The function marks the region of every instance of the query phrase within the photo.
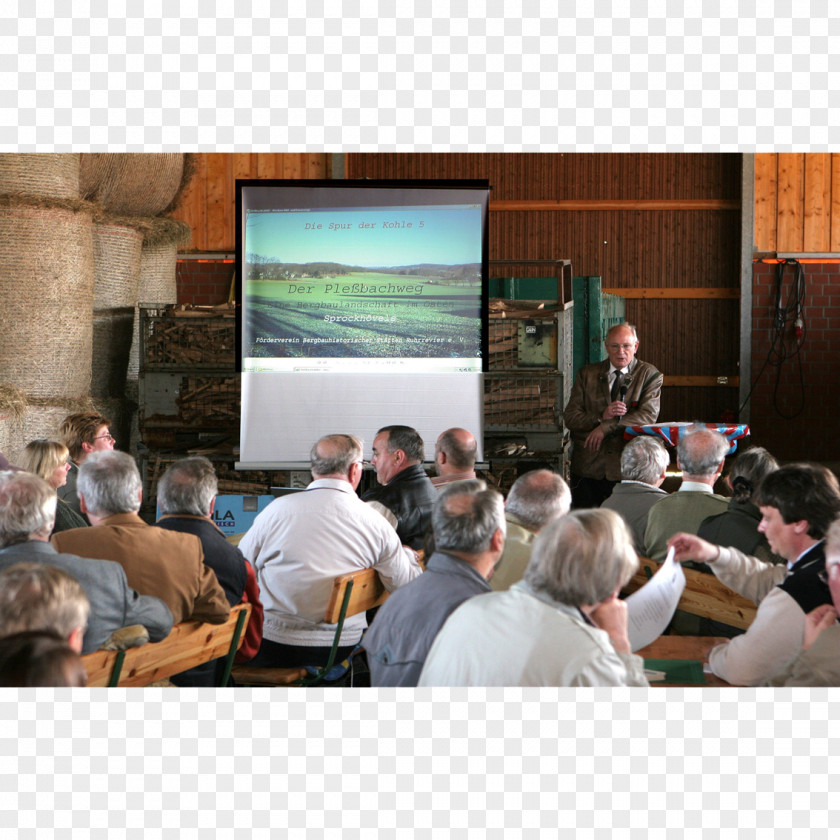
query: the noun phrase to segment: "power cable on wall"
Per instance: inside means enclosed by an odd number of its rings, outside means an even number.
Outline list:
[[[773,405],[777,413],[785,419],[793,419],[801,414],[805,407],[805,394],[801,352],[806,336],[806,330],[804,316],[805,288],[805,273],[802,265],[797,259],[787,259],[778,261],[776,269],[773,320],[770,346],[763,364],[739,410],[739,415],[749,400],[752,393],[768,365],[777,369],[773,393]],[[782,369],[785,363],[794,359],[798,361],[800,400],[800,408],[792,414],[785,414],[779,407],[778,398]],[[785,301],[783,302],[784,271],[789,264],[794,267],[793,280]]]

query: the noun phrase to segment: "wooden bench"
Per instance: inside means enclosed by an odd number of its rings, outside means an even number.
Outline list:
[[[719,581],[714,574],[707,574],[694,569],[683,567],[686,585],[677,608],[687,613],[714,620],[741,629],[747,629],[754,619],[757,611],[756,604],[740,595]],[[658,569],[658,564],[646,558],[640,558],[639,568],[623,590],[624,594],[630,594],[643,586]]]
[[[146,686],[220,657],[226,657],[221,686],[227,683],[235,654],[241,645],[252,608],[248,602],[233,607],[226,622],[217,624],[188,621],[175,625],[166,639],[126,650],[114,651],[99,650],[81,657],[88,675],[88,687],[114,686],[127,687]]]
[[[232,676],[237,685],[250,686],[313,685],[322,680],[324,676],[333,666],[345,618],[366,611],[383,603],[389,596],[375,570],[371,568],[338,576],[334,579],[330,597],[324,616],[324,623],[336,626],[330,657],[326,665],[313,676],[307,676],[306,669],[298,667],[281,668],[275,667],[256,667],[246,664],[233,667]]]

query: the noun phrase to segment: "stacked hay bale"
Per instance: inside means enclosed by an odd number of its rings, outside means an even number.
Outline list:
[[[28,441],[38,437],[54,437],[65,414],[91,407],[90,396],[93,297],[94,293],[93,206],[80,197],[80,160],[77,154],[5,154],[0,156],[0,315],[0,449],[14,462]]]
[[[112,420],[118,447],[133,450],[137,440],[137,397],[139,322],[138,302],[176,302],[175,276],[178,247],[188,244],[191,232],[188,225],[162,215],[176,204],[193,171],[190,155],[180,154],[93,154],[81,156],[81,191],[83,196],[97,202],[101,209],[95,220],[95,267],[96,275],[93,336],[94,360],[91,392]]]
[[[139,300],[175,301],[176,249],[189,241],[189,227],[162,215],[174,206],[193,173],[192,156],[180,154],[0,154],[0,381],[0,448],[14,463],[28,441],[40,437],[55,438],[63,417],[75,411],[96,409],[113,419],[118,448],[129,449],[131,420],[136,413],[136,362],[129,376],[129,357],[136,339],[136,313]]]

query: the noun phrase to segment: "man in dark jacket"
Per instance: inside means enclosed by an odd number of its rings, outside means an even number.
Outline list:
[[[431,522],[432,510],[439,496],[422,465],[424,450],[423,441],[417,431],[407,426],[392,425],[381,428],[374,439],[372,464],[376,470],[377,478],[381,486],[368,491],[361,497],[364,502],[376,501],[393,513],[397,520],[396,531],[402,543],[418,551],[423,545],[423,537]]]
[[[218,487],[217,477],[212,463],[205,457],[195,456],[179,460],[169,467],[159,481],[157,489],[157,500],[162,516],[155,525],[165,530],[191,534],[199,538],[203,547],[204,564],[213,570],[231,606],[247,601],[252,603],[252,611],[241,650],[236,661],[246,661],[255,655],[261,642],[263,611],[254,571],[239,549],[227,541],[212,519]],[[172,682],[181,686],[212,686],[217,684],[217,669],[222,660],[215,660],[198,666],[172,678]]]

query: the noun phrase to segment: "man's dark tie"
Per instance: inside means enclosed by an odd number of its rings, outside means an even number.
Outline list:
[[[624,379],[624,376],[618,369],[615,375],[610,394],[610,398],[612,402],[620,399],[620,389]]]

